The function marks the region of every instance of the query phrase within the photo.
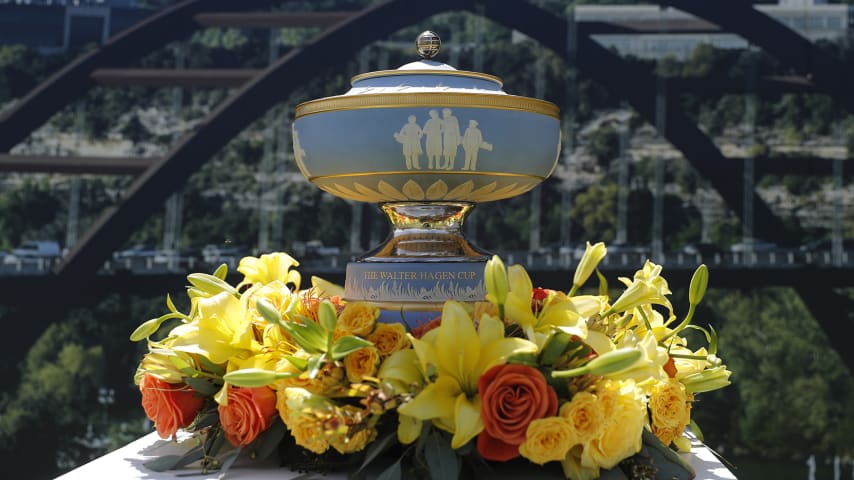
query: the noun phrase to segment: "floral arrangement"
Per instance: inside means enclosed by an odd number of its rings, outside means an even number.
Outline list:
[[[510,461],[560,468],[567,479],[596,479],[603,470],[619,467],[631,478],[691,478],[694,472],[673,452],[691,449],[685,433],[696,394],[729,385],[730,372],[716,355],[716,333],[690,324],[707,287],[708,271],[702,264],[691,279],[687,314],[679,320],[667,296],[671,293],[658,265],[648,262],[630,278],[618,278],[626,289],[612,301],[606,279],[595,269],[606,253],[605,244],[588,245],[568,292],[533,287],[527,272],[519,264],[507,267],[495,256],[485,265],[486,300],[474,303],[446,302],[438,318],[408,331],[402,323],[378,323],[379,309],[367,303],[342,301],[342,288],[315,277],[310,288],[301,291],[297,260],[282,252],[242,259],[237,269],[245,278],[235,287],[225,281],[227,268],[224,264],[212,274],[189,274],[190,312],[182,314],[167,295],[168,314],[144,323],[130,336],[133,341],[147,340],[149,350],[140,363],[135,379],[141,391],[143,408],[163,439],[175,438],[179,428],[197,433],[187,454],[150,461],[149,468],[160,470],[179,468],[201,460],[202,469],[228,468],[242,449],[262,458],[279,449],[284,465],[297,469],[380,473],[381,479],[411,477],[453,478]],[[688,327],[702,331],[708,346],[694,350],[682,335]],[[577,294],[595,271],[599,281],[598,295]]]

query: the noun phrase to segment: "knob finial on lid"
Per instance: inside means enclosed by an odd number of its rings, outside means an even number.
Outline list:
[[[422,58],[429,60],[437,55],[441,46],[441,39],[435,32],[428,30],[418,35],[416,42],[417,49]]]

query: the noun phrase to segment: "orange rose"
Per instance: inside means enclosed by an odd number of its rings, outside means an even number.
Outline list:
[[[478,389],[481,399],[481,413],[484,429],[478,436],[477,445],[479,453],[487,460],[506,461],[520,456],[519,447],[525,440],[528,427],[533,420],[553,416],[557,413],[558,403],[556,392],[549,386],[539,370],[523,365],[507,364],[493,367],[479,378]]]
[[[277,413],[275,392],[268,387],[250,388],[243,388],[230,386],[228,390],[228,400],[227,405],[220,405],[218,408],[221,424],[227,440],[234,446],[248,445],[257,438],[260,433],[270,427]]]
[[[142,405],[146,414],[155,424],[159,436],[164,439],[173,438],[179,428],[188,426],[194,419],[204,404],[204,398],[198,396],[194,390],[184,384],[171,384],[145,373],[141,378],[139,386],[142,396]]]

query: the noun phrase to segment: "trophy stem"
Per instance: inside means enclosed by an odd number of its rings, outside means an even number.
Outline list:
[[[474,204],[466,202],[396,202],[380,204],[380,207],[387,215],[391,224],[391,232],[385,243],[357,260],[361,262],[410,262],[414,260],[421,262],[485,262],[490,254],[469,243],[462,234],[462,228],[465,217],[474,208]]]

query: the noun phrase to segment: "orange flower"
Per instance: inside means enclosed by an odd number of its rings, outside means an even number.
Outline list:
[[[441,317],[437,317],[429,321],[421,324],[411,329],[411,333],[416,339],[420,339],[429,331],[439,327],[441,324]]]
[[[479,378],[478,388],[481,399],[481,416],[485,429],[479,434],[477,444],[479,453],[487,460],[506,461],[520,456],[519,447],[525,440],[528,427],[533,420],[553,416],[557,413],[558,403],[556,392],[549,386],[539,370],[523,365],[507,364],[493,367]]]
[[[257,438],[260,433],[270,427],[277,413],[275,392],[267,387],[251,388],[229,387],[227,405],[220,405],[218,408],[221,424],[227,440],[234,446],[248,445]]]
[[[188,426],[194,419],[204,404],[204,398],[197,396],[196,392],[184,384],[171,384],[146,373],[141,379],[139,386],[142,396],[142,405],[146,414],[155,424],[159,436],[164,439],[173,438],[179,428]]]

